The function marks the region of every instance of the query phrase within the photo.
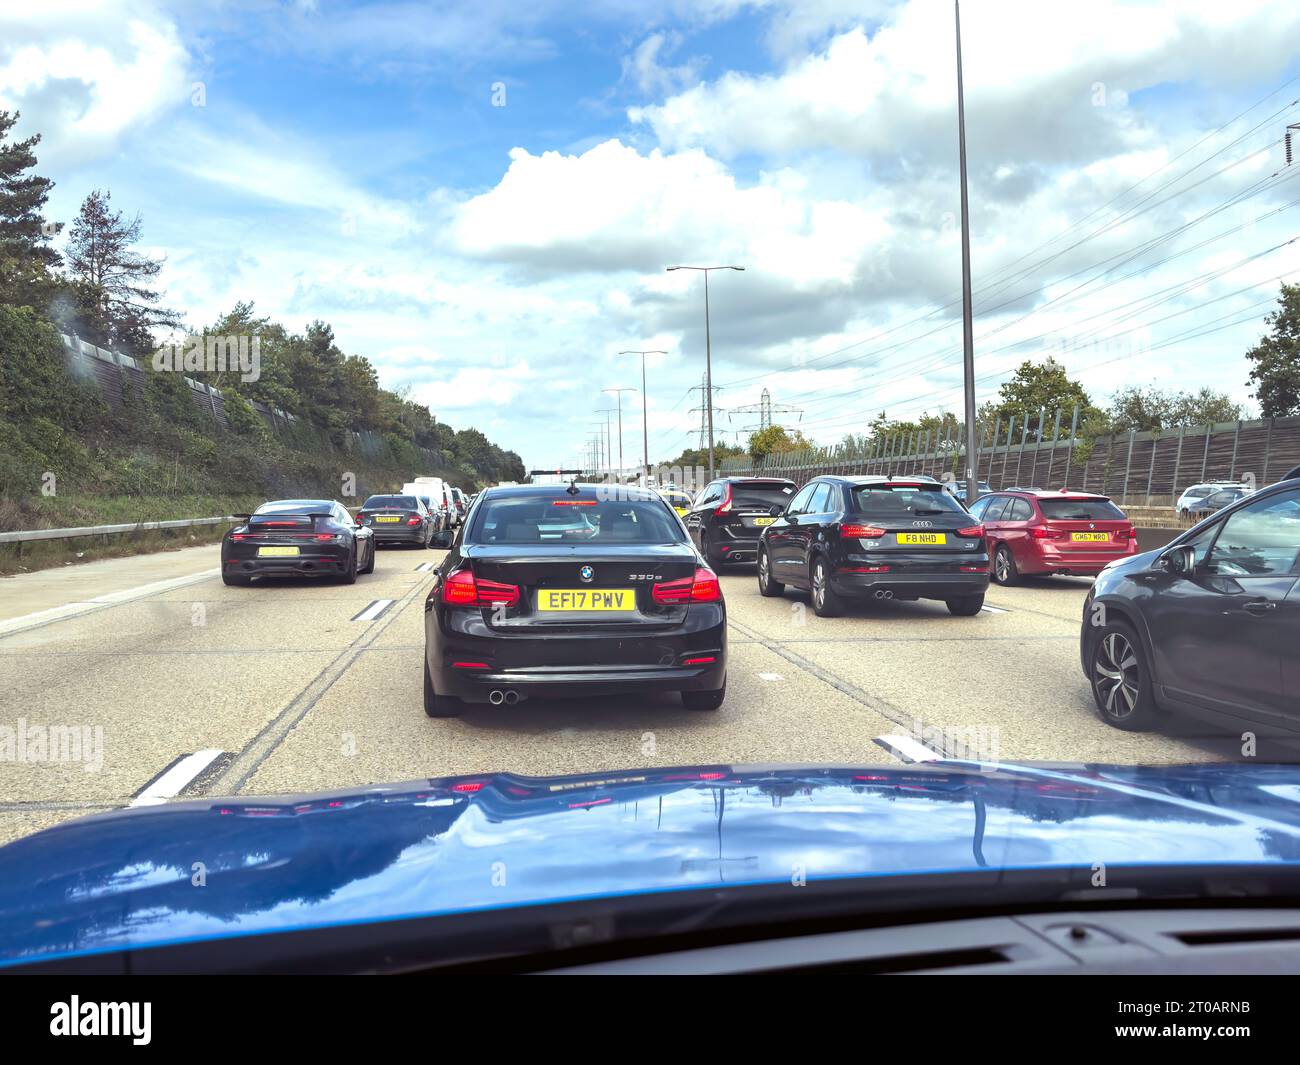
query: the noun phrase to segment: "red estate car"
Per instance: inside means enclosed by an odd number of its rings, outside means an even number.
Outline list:
[[[1136,529],[1120,509],[1104,496],[1077,492],[1021,490],[991,493],[978,499],[969,512],[986,526],[993,581],[1004,586],[1016,585],[1023,575],[1066,574],[1094,577],[1108,562],[1138,554]]]

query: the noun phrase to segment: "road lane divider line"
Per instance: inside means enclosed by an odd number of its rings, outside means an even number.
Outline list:
[[[220,568],[213,568],[198,573],[151,583],[70,603],[10,619],[0,622],[0,638],[20,632],[91,613],[100,610],[150,597],[216,577],[220,575]]]
[[[1003,614],[1011,612],[1004,608],[996,607],[985,604],[981,606],[981,611],[997,614]]]
[[[209,749],[182,756],[151,782],[143,787],[128,805],[132,807],[159,805],[174,797],[203,772],[224,752],[218,749]]]
[[[784,680],[784,678],[781,674],[766,672],[761,672],[756,675],[760,678],[759,679],[770,682],[775,682]]]
[[[875,738],[875,743],[900,759],[908,763],[916,763],[943,760],[944,756],[909,736],[893,734]]]
[[[371,621],[376,620],[386,612],[396,600],[390,599],[380,599],[371,602],[368,606],[349,620],[356,621]]]
[[[430,562],[420,564],[416,566],[416,571],[421,572],[432,572],[436,567],[438,563]]]

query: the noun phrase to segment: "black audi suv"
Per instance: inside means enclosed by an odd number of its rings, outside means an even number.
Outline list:
[[[772,522],[771,510],[774,505],[784,507],[798,489],[795,482],[783,479],[736,477],[716,479],[702,489],[682,518],[692,538],[709,565],[718,566],[728,563],[755,562],[760,532]]]
[[[758,585],[762,596],[780,596],[787,584],[810,591],[814,610],[820,617],[840,614],[846,599],[943,600],[953,615],[970,616],[980,612],[991,575],[984,528],[938,482],[911,478],[822,476],[807,483],[785,507],[771,506],[772,523],[762,530],[758,551]]]
[[[375,563],[374,540],[371,530],[357,524],[342,504],[328,500],[281,500],[264,502],[252,515],[238,515],[240,523],[225,534],[221,547],[221,566],[223,582],[227,585],[248,585],[254,577],[272,575],[285,576],[334,577],[353,584],[358,574],[373,573]]]
[[[571,485],[518,486],[487,489],[474,501],[458,540],[438,567],[425,603],[424,706],[429,717],[457,716],[466,703],[514,704],[529,697],[599,696],[638,692],[678,692],[687,709],[715,710],[724,702],[726,679],[726,611],[718,578],[688,539],[676,514],[657,492],[640,488],[576,483]]]

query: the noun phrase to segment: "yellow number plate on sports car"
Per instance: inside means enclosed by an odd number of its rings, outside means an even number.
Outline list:
[[[374,520],[378,523],[395,523],[400,520],[400,516],[394,515],[379,515],[381,516],[376,516]]]
[[[902,545],[912,545],[927,546],[946,545],[946,533],[897,533],[897,542]]]
[[[538,610],[544,612],[589,611],[631,612],[635,610],[635,591],[631,589],[540,589],[538,593]]]
[[[1110,538],[1110,534],[1106,532],[1075,532],[1070,535],[1073,542],[1107,542]]]
[[[300,553],[300,549],[296,546],[266,546],[258,548],[258,557],[297,557]]]
[[[760,517],[755,519],[754,524],[756,526],[767,526],[773,524],[776,519],[773,517]]]

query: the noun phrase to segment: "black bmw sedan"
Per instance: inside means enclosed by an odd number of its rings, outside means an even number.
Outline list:
[[[273,575],[284,576],[334,577],[348,584],[354,583],[358,574],[373,573],[375,563],[374,542],[372,531],[356,524],[344,506],[334,501],[297,499],[265,502],[252,515],[239,515],[240,523],[225,534],[221,548],[221,567],[225,585],[247,585],[257,576]]]
[[[425,605],[424,706],[429,717],[456,716],[466,703],[514,704],[530,697],[604,696],[632,692],[678,692],[687,709],[715,710],[724,702],[726,679],[726,611],[718,579],[691,543],[671,507],[654,491],[622,486],[575,484],[501,487],[484,490],[469,511],[462,534],[436,571]]]
[[[839,615],[846,599],[871,597],[877,600],[943,600],[953,615],[972,616],[981,610],[991,574],[984,528],[939,483],[929,479],[823,476],[807,483],[784,508],[772,506],[773,523],[763,529],[758,549],[758,589],[763,596],[781,596],[786,585],[810,590],[815,613],[822,617]]]

